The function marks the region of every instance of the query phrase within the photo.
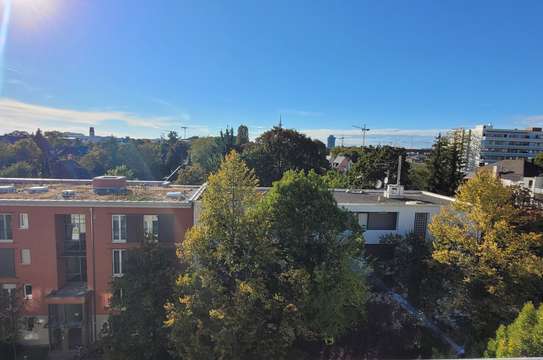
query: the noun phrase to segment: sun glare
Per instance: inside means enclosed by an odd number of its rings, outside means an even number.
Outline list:
[[[24,26],[32,27],[37,26],[40,22],[45,21],[51,17],[57,9],[60,0],[6,0],[11,1],[14,20],[15,21]]]

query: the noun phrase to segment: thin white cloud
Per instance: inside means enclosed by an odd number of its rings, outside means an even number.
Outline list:
[[[543,115],[531,115],[527,116],[523,116],[518,119],[517,122],[524,125],[535,126],[543,126]]]
[[[143,135],[149,137],[157,136],[170,129],[179,130],[179,116],[141,116],[129,112],[110,110],[76,110],[31,104],[8,98],[0,98],[0,132],[6,132],[17,130],[35,131],[38,127],[45,130],[73,131],[86,132],[90,126],[99,127],[98,132],[104,134],[113,134],[121,136],[139,136]],[[111,123],[126,125],[122,130],[116,129]],[[198,132],[207,133],[206,127],[198,127]]]
[[[366,137],[379,136],[385,136],[416,137],[431,137],[436,136],[440,133],[445,133],[450,129],[409,129],[387,128],[382,128],[380,129],[371,129],[366,133]],[[329,135],[349,137],[362,137],[362,133],[360,129],[312,129],[300,130],[309,136],[317,138],[327,138]]]
[[[279,110],[280,115],[289,115],[297,117],[320,117],[324,115],[324,113],[315,111],[311,111],[294,109],[282,109],[284,110]]]

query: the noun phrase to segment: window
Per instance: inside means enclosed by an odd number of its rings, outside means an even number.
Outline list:
[[[65,266],[64,274],[66,282],[71,283],[79,283],[87,281],[87,266],[85,257],[77,256],[69,256],[64,258],[64,268]]]
[[[30,249],[21,249],[21,264],[24,265],[30,265],[31,263],[31,256]]]
[[[144,236],[146,241],[153,242],[157,242],[158,240],[158,228],[159,230],[158,216],[156,215],[144,215],[143,219],[144,225]]]
[[[125,249],[117,249],[113,250],[113,276],[122,276],[124,273],[126,265],[127,254]]]
[[[126,242],[127,236],[126,215],[112,215],[112,241],[115,242]]]
[[[397,212],[369,212],[367,220],[367,230],[396,230],[397,216]]]
[[[82,240],[86,231],[86,222],[84,214],[70,214],[70,224],[68,230],[68,239],[76,241]]]
[[[12,233],[12,226],[11,221],[12,217],[11,214],[0,214],[0,241],[6,241],[11,242],[13,238]]]
[[[25,284],[24,287],[24,298],[28,300],[31,300],[32,298],[32,285],[30,284]]]
[[[0,277],[15,277],[15,264],[14,249],[5,248],[0,250]]]
[[[9,295],[10,295],[15,291],[16,287],[16,285],[14,284],[2,284],[1,289],[7,293]]]
[[[415,213],[414,225],[414,229],[413,231],[416,236],[422,239],[426,238],[427,227],[429,215],[428,213]]]
[[[19,216],[19,228],[22,229],[27,229],[29,228],[29,224],[28,215],[27,213],[20,213]]]
[[[361,227],[365,230],[367,229],[367,225],[368,213],[358,213],[358,221]]]

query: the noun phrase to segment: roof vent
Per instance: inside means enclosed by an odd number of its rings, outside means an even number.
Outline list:
[[[0,187],[0,193],[12,193],[16,192],[16,189],[14,185],[3,185],[1,186]]]
[[[127,182],[126,177],[122,176],[100,176],[92,179],[92,184],[94,192],[99,195],[120,194],[125,194],[128,192],[127,187]]]
[[[384,194],[385,198],[400,198],[403,196],[404,192],[404,187],[401,185],[393,184],[389,184]]]
[[[74,190],[63,190],[62,193],[62,197],[65,198],[71,198],[75,197],[76,193]]]
[[[185,197],[182,192],[167,192],[166,197],[172,199],[178,200],[182,200],[186,198]]]
[[[27,188],[27,192],[33,194],[40,193],[44,193],[48,192],[48,186],[35,186]]]

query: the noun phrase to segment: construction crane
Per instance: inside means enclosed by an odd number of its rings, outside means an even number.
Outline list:
[[[362,134],[362,145],[364,148],[365,144],[366,133],[371,130],[365,126],[367,125],[365,124],[362,126],[353,125],[353,127],[361,130]]]

